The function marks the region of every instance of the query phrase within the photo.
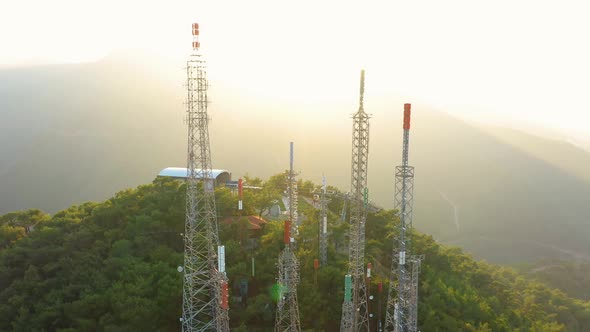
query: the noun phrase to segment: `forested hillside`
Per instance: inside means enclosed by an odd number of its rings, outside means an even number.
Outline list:
[[[159,177],[151,184],[123,191],[103,203],[83,203],[50,216],[38,211],[22,211],[0,216],[0,331],[178,331],[181,312],[182,276],[176,269],[182,262],[184,215],[184,183]],[[424,331],[590,331],[590,303],[574,299],[539,282],[532,281],[510,269],[476,261],[457,248],[440,245],[427,235],[413,234],[414,251],[425,255],[420,286],[419,326]],[[218,212],[221,220],[234,215],[234,223],[220,223],[220,237],[226,248],[227,268],[231,289],[231,323],[235,331],[272,331],[276,303],[272,293],[276,272],[276,260],[282,245],[282,224],[276,219],[262,225],[257,243],[248,240],[249,223],[237,214],[237,197],[225,187],[216,190]],[[343,295],[343,282],[347,261],[342,249],[346,244],[347,224],[339,221],[341,203],[337,198],[331,202],[329,219],[331,232],[329,263],[314,275],[313,259],[317,257],[317,211],[302,198],[299,211],[303,216],[297,253],[301,264],[301,281],[298,291],[302,327],[310,331],[338,331]],[[376,295],[371,311],[377,316],[379,307],[385,304],[387,295],[378,293],[377,283],[386,280],[391,258],[391,233],[396,220],[391,209],[369,215],[367,226],[367,260],[374,264],[374,277],[371,281],[371,293]],[[250,179],[264,188],[260,191],[246,191],[244,199],[244,216],[264,214],[274,199],[279,198],[284,188],[284,175],[279,174],[265,181]],[[314,185],[308,182],[299,185],[304,196]],[[252,277],[252,257],[255,262],[255,273]]]
[[[527,264],[518,267],[518,270],[526,274],[527,276],[535,278],[551,286],[562,290],[571,297],[586,300],[590,300],[590,263],[586,261],[584,262],[553,260],[544,260],[533,264]]]

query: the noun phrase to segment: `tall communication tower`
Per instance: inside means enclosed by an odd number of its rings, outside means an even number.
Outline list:
[[[394,208],[398,210],[400,223],[396,226],[393,247],[390,284],[387,305],[385,325],[385,331],[406,332],[417,332],[418,283],[418,277],[423,256],[410,256],[410,240],[408,232],[412,227],[414,175],[414,167],[408,165],[410,119],[411,115],[411,104],[404,104],[402,165],[396,167],[395,195]]]
[[[345,297],[342,312],[340,331],[369,331],[369,324],[367,286],[365,281],[364,266],[365,238],[365,226],[367,213],[368,197],[367,179],[369,144],[369,116],[364,110],[363,100],[364,96],[364,70],[361,70],[359,109],[353,116],[352,164],[351,179],[351,194],[349,199],[350,209],[350,224],[349,267],[348,274],[345,278]],[[351,290],[351,296],[348,295]]]
[[[278,266],[278,289],[279,295],[275,320],[275,332],[301,332],[298,306],[297,293],[297,286],[299,282],[299,268],[298,261],[295,255],[295,235],[297,231],[297,185],[295,175],[293,168],[293,141],[290,144],[290,169],[288,178],[289,184],[288,194],[289,196],[289,219],[284,222],[284,242],[285,246],[279,257]]]
[[[186,217],[184,239],[185,250],[184,255],[184,266],[178,270],[183,271],[183,311],[181,321],[183,331],[229,331],[228,300],[228,289],[225,268],[224,247],[219,244],[214,188],[208,127],[207,100],[208,83],[206,75],[206,64],[199,50],[199,26],[195,22],[192,27],[193,43],[193,50],[187,62],[187,112],[188,134],[186,208]]]
[[[325,176],[322,176],[322,190],[320,200],[321,208],[320,212],[319,233],[319,242],[320,264],[322,267],[327,265],[327,249],[328,245],[327,222],[327,205],[329,201],[327,197],[327,191],[326,180]]]

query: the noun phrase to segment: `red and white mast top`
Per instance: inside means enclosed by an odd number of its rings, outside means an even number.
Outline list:
[[[197,23],[193,23],[192,26],[192,34],[193,38],[192,45],[193,51],[198,51],[199,47],[200,47],[199,36],[199,24]]]

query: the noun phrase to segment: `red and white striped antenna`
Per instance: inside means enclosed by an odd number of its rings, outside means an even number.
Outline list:
[[[192,34],[193,38],[192,45],[193,51],[197,51],[198,50],[200,46],[199,37],[199,24],[197,23],[193,23],[192,26]]]

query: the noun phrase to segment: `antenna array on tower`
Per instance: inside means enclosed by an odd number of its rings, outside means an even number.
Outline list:
[[[186,214],[184,240],[184,266],[178,268],[183,274],[183,309],[181,321],[183,331],[229,331],[228,279],[225,273],[225,249],[219,242],[215,197],[215,181],[211,176],[212,168],[208,126],[207,95],[208,84],[205,61],[199,50],[199,26],[195,23],[193,27],[193,50],[187,62],[187,108],[188,140],[187,163]],[[369,143],[369,116],[364,110],[364,74],[361,70],[359,108],[353,117],[351,192],[342,196],[344,201],[342,216],[344,221],[347,203],[350,209],[349,254],[348,272],[345,277],[345,287],[340,332],[360,332],[370,331],[368,294],[372,268],[369,263],[366,276],[364,271],[365,248],[365,228],[369,204],[367,182]],[[410,118],[411,104],[405,104],[404,109],[402,166],[396,166],[395,195],[394,207],[399,211],[399,223],[396,225],[391,272],[384,327],[386,331],[405,332],[416,332],[418,311],[418,283],[423,255],[410,255],[410,240],[408,232],[412,227],[414,168],[408,164]],[[278,292],[277,310],[275,318],[275,331],[301,332],[297,295],[297,287],[300,280],[295,238],[298,233],[297,184],[293,167],[293,142],[290,146],[290,169],[288,175],[289,217],[284,223],[284,250],[279,254],[277,286]],[[331,193],[327,192],[325,177],[323,177],[319,226],[319,259],[313,262],[317,274],[318,265],[325,266],[328,260],[327,204]],[[241,178],[238,182],[238,211],[243,209],[242,193],[243,185]]]

